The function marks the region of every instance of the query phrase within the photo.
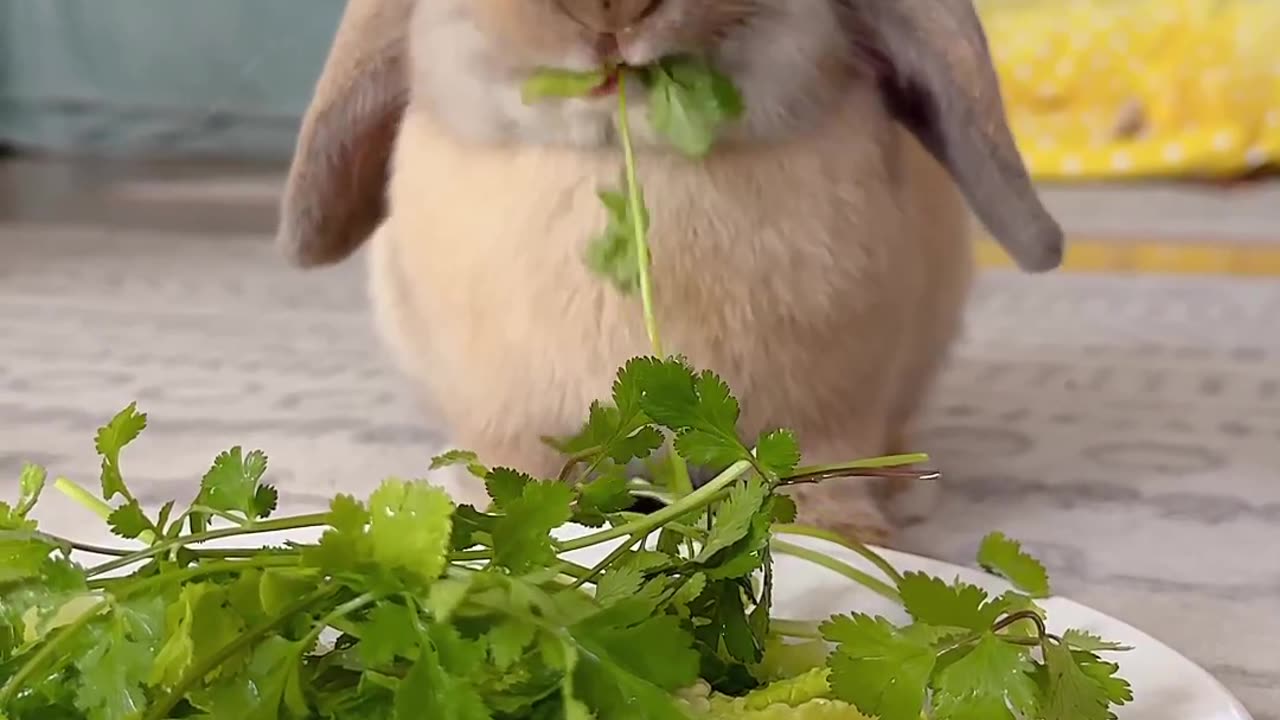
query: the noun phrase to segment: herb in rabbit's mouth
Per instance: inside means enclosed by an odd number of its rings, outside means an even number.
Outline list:
[[[142,505],[128,486],[121,453],[143,433],[148,419],[131,404],[102,427],[94,440],[101,461],[101,496],[62,478],[54,486],[104,518],[129,547],[105,547],[45,533],[34,518],[48,476],[42,467],[27,466],[15,504],[0,503],[0,720],[168,720],[172,718],[325,719],[331,720],[1105,720],[1132,696],[1105,653],[1128,649],[1076,629],[1051,634],[1037,600],[1050,592],[1042,566],[1014,541],[997,533],[983,541],[977,561],[987,570],[1007,578],[1016,589],[993,597],[975,585],[898,571],[872,548],[794,525],[796,505],[781,491],[790,484],[872,474],[919,463],[923,455],[804,468],[796,436],[784,429],[749,437],[738,431],[739,401],[714,373],[663,355],[652,312],[647,213],[637,180],[627,117],[628,74],[618,80],[625,190],[602,192],[622,259],[607,265],[640,289],[655,356],[635,358],[619,369],[609,399],[593,404],[579,434],[552,442],[565,456],[559,480],[491,466],[466,450],[442,454],[431,467],[459,466],[483,480],[490,498],[489,507],[456,506],[442,490],[425,482],[388,479],[363,501],[347,494],[334,497],[325,513],[276,518],[277,491],[267,483],[267,455],[235,448],[218,455],[183,511],[174,500],[155,511]],[[832,570],[902,606],[912,621],[900,627],[883,618],[855,613],[814,620],[773,617],[773,555],[786,553]],[[652,125],[694,157],[734,108],[712,75],[699,82],[691,69],[654,71],[648,84]],[[820,536],[845,545],[868,561],[865,571],[783,537]],[[555,77],[536,88],[543,95],[591,92],[600,78]],[[313,530],[315,541],[254,547],[263,532]],[[633,479],[626,470],[634,461],[671,468],[650,480]],[[684,460],[714,471],[713,479],[694,491]],[[637,500],[657,498],[662,508],[649,515],[635,512]],[[596,547],[603,559],[586,566],[577,553]],[[670,465],[656,465],[665,444]]]
[[[614,93],[619,88],[621,76],[625,70],[619,69],[613,69],[606,74],[603,81],[593,89],[590,94],[596,97],[603,97]]]

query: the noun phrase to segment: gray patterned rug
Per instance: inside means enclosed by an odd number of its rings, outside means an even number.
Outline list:
[[[942,386],[922,443],[948,475],[942,513],[907,533],[911,550],[967,564],[984,532],[998,528],[1024,540],[1047,561],[1059,591],[1150,631],[1213,671],[1264,720],[1280,719],[1280,405],[1280,285],[1273,281],[990,274],[973,306],[971,334]],[[55,473],[93,479],[92,430],[133,399],[151,416],[151,430],[126,459],[126,472],[149,499],[185,496],[216,452],[239,442],[266,449],[286,504],[309,507],[340,490],[364,493],[385,474],[416,474],[441,440],[419,417],[370,333],[359,265],[302,275],[285,269],[264,238],[0,225],[0,477],[13,478],[24,459],[48,464]]]

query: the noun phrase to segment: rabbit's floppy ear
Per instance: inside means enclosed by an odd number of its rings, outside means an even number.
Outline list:
[[[889,111],[948,169],[980,221],[1024,271],[1047,271],[1061,265],[1064,234],[1038,198],[1007,123],[1004,104],[982,24],[971,0],[840,0],[848,12],[850,37],[859,55],[868,59],[877,72]]]
[[[414,0],[349,0],[309,105],[303,119],[282,200],[277,242],[291,261],[303,267],[330,264],[343,260],[359,247],[382,220],[391,152],[408,97],[408,35]]]

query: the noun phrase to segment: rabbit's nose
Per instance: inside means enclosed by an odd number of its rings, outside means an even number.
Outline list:
[[[591,30],[602,33],[615,33],[629,28],[642,21],[658,9],[664,0],[556,0],[564,12],[576,21]]]

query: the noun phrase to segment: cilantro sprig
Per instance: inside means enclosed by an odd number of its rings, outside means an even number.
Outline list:
[[[9,720],[47,717],[156,720],[173,717],[328,718],[628,718],[729,717],[777,703],[847,708],[845,717],[914,720],[923,712],[946,718],[1104,718],[1132,694],[1104,654],[1128,649],[1077,629],[1053,636],[1033,597],[1014,590],[994,598],[975,586],[915,573],[883,572],[876,578],[822,555],[816,560],[900,601],[913,621],[904,626],[859,613],[807,622],[772,617],[773,554],[805,551],[779,538],[802,533],[784,487],[806,469],[781,472],[740,458],[695,492],[677,498],[620,471],[615,458],[647,459],[661,448],[634,437],[684,428],[680,414],[648,413],[651,403],[680,405],[671,377],[679,374],[682,387],[706,376],[678,360],[640,358],[618,372],[612,405],[598,404],[582,435],[599,443],[576,464],[608,469],[596,478],[578,473],[569,483],[481,465],[469,452],[446,453],[436,463],[462,462],[484,476],[491,500],[487,507],[459,506],[426,481],[385,480],[366,500],[339,494],[324,513],[284,517],[254,503],[267,479],[233,450],[223,454],[201,479],[182,517],[204,517],[205,523],[154,520],[155,534],[148,542],[117,523],[109,524],[125,545],[101,548],[42,533],[34,517],[47,473],[34,465],[23,470],[18,503],[0,508],[0,713]],[[308,527],[320,532],[317,540],[274,547],[210,545],[212,541]],[[574,562],[576,551],[611,544],[614,549],[592,568]],[[597,528],[567,540],[560,531],[584,515]],[[666,505],[651,514],[632,511],[639,497],[664,497]],[[114,481],[118,508],[134,502],[122,471]],[[706,686],[710,704],[690,703],[687,688]],[[712,413],[717,431],[728,432],[733,415]],[[993,534],[985,545],[1011,542]]]
[[[654,352],[620,368],[609,398],[592,405],[579,434],[547,441],[565,455],[558,478],[534,477],[516,468],[490,467],[474,453],[455,449],[432,460],[431,470],[459,464],[486,484],[487,506],[458,505],[426,480],[387,479],[366,499],[338,494],[323,513],[280,517],[264,452],[234,447],[219,455],[196,483],[185,510],[174,499],[152,513],[128,487],[121,454],[147,427],[147,417],[130,404],[97,432],[101,493],[60,477],[53,485],[104,519],[122,546],[106,547],[44,533],[34,517],[48,473],[33,464],[22,471],[16,504],[0,503],[0,720],[160,720],[170,718],[281,718],[490,720],[732,718],[813,717],[853,720],[984,719],[1101,720],[1132,698],[1130,688],[1103,654],[1129,649],[1078,629],[1052,635],[1037,601],[1050,591],[1046,570],[1012,539],[993,533],[982,544],[977,563],[1018,588],[994,597],[976,586],[895,569],[871,547],[798,525],[788,486],[887,474],[932,477],[907,468],[928,458],[910,455],[802,467],[799,440],[785,428],[748,438],[739,431],[740,403],[716,374],[663,354],[653,310],[648,224],[627,117],[628,77],[649,91],[649,123],[679,151],[700,158],[743,106],[732,85],[700,59],[678,58],[625,73],[619,82],[619,126],[624,158],[623,189],[602,191],[610,227],[588,252],[589,261],[627,291],[639,290]],[[774,554],[795,554],[901,604],[911,621],[904,625],[859,613],[799,621],[773,617]],[[530,100],[580,96],[599,86],[606,75],[553,72],[535,77],[525,91]],[[793,535],[818,537],[847,546],[870,563],[871,573],[782,538]],[[263,533],[300,530],[319,537],[265,548],[252,540]],[[574,558],[589,547],[602,549],[604,558],[588,568]],[[696,489],[689,480],[689,462],[713,476]],[[630,472],[638,463],[656,471],[641,479]],[[640,512],[641,499],[659,502],[659,510]]]

